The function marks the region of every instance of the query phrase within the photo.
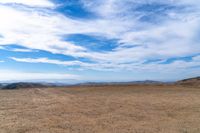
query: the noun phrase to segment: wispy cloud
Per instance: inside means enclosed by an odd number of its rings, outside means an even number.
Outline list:
[[[0,50],[3,50],[15,52],[37,52],[37,50],[30,49],[26,48],[13,48],[11,45],[10,47],[4,46],[0,46]]]
[[[140,70],[153,69],[157,68],[162,69],[171,68],[169,69],[187,68],[198,66],[199,62],[195,58],[190,61],[175,61],[169,64],[161,64],[154,62],[146,64],[142,64],[146,61],[160,59],[165,60],[173,58],[193,56],[200,53],[199,41],[200,17],[200,4],[194,0],[190,1],[184,0],[175,1],[171,0],[162,1],[152,0],[148,1],[144,0],[137,1],[135,0],[125,0],[121,1],[117,0],[81,0],[80,5],[83,9],[95,14],[94,18],[79,19],[67,16],[65,12],[57,11],[56,8],[60,5],[58,3],[46,0],[28,1],[24,0],[2,0],[0,3],[0,35],[3,35],[0,39],[0,45],[4,45],[15,44],[20,45],[29,49],[34,49],[47,51],[53,54],[60,54],[73,57],[77,60],[71,61],[65,61],[48,59],[48,57],[44,58],[21,58],[13,57],[12,59],[19,62],[40,63],[46,63],[69,66],[77,65],[83,68],[103,70]],[[85,35],[92,37],[96,36],[97,37],[104,38],[104,40],[116,40],[116,46],[106,51],[89,49],[86,45],[78,45],[80,42],[66,40],[66,38],[74,34]],[[79,60],[80,58],[84,58],[93,62],[93,63],[84,62]],[[25,50],[15,49],[15,51],[22,52],[29,51]],[[94,41],[92,45],[100,45],[100,43]],[[14,6],[9,4],[14,4]]]
[[[105,62],[97,63],[86,63],[78,61],[66,61],[56,60],[45,58],[19,58],[11,57],[9,58],[18,62],[35,63],[45,63],[58,65],[71,66],[79,66],[84,69],[100,70],[105,71],[119,71],[123,70],[136,71],[142,71],[140,70],[147,71],[153,71],[151,72],[161,71],[172,72],[176,70],[187,70],[194,67],[199,67],[200,69],[200,56],[193,56],[190,61],[186,61],[182,59],[176,59],[173,61],[169,63],[166,62],[166,60],[156,61],[152,61],[151,63],[139,62],[120,63],[109,63],[111,62],[103,63]]]
[[[32,1],[22,0],[1,0],[0,3],[7,4],[14,4],[12,3],[17,4],[21,4],[33,7],[52,7],[55,5],[53,3],[47,0],[36,0]]]
[[[80,80],[80,76],[71,74],[55,73],[40,73],[26,72],[22,72],[6,70],[1,70],[0,73],[0,81],[22,81],[35,80],[39,80],[43,81],[42,80],[46,81],[51,80]]]
[[[0,46],[0,50],[4,50],[5,48],[2,46]]]
[[[11,51],[18,52],[33,52],[35,51],[30,49],[26,49],[14,48],[16,49],[12,49]]]
[[[32,58],[19,58],[11,57],[9,58],[19,62],[34,63],[43,63],[54,64],[58,65],[71,66],[79,65],[83,64],[85,64],[79,61],[66,61],[54,60],[46,58],[34,58],[36,59]]]
[[[181,13],[171,10],[181,16],[186,15],[182,18],[186,19],[194,16],[193,20],[187,21],[168,19],[168,18],[163,20],[164,22],[160,24],[153,24],[143,23],[137,20],[134,13],[127,13],[127,10],[119,12],[126,15],[123,17],[119,17],[115,10],[115,8],[122,6],[128,2],[118,2],[113,0],[106,3],[102,1],[102,5],[96,7],[101,8],[96,12],[102,12],[106,11],[105,7],[109,6],[108,10],[112,10],[110,14],[105,13],[106,17],[101,19],[84,21],[80,20],[74,20],[70,18],[63,17],[63,16],[57,13],[52,14],[49,12],[42,12],[38,10],[31,12],[18,9],[14,9],[11,7],[2,5],[0,12],[2,20],[1,25],[2,25],[1,30],[3,37],[1,43],[2,44],[16,43],[27,47],[50,51],[50,52],[82,57],[94,58],[99,54],[106,58],[110,56],[114,56],[117,60],[117,55],[124,52],[128,50],[125,48],[120,51],[115,51],[111,53],[91,53],[87,51],[84,47],[77,46],[69,42],[63,41],[60,35],[65,34],[72,34],[76,33],[89,34],[93,34],[105,36],[109,38],[115,38],[119,39],[120,44],[125,45],[129,44],[130,45],[140,44],[146,48],[142,49],[136,53],[141,53],[141,56],[145,56],[143,54],[145,50],[150,53],[143,58],[147,58],[154,55],[155,56],[161,55],[162,56],[181,56],[190,53],[193,48],[196,52],[200,52],[197,44],[191,42],[199,21],[197,14]],[[175,53],[171,53],[172,50],[168,50],[168,52],[164,49],[174,49],[174,45],[181,45],[183,49],[181,50],[173,50]],[[134,55],[136,49],[133,49],[129,52],[136,58],[138,57]],[[132,15],[133,19],[125,17]],[[15,26],[11,23],[15,21]],[[138,7],[141,3],[137,3]],[[127,6],[128,10],[129,8],[128,4]],[[90,9],[96,9],[95,7]],[[6,13],[6,16],[2,15]],[[12,16],[14,17],[7,17]]]

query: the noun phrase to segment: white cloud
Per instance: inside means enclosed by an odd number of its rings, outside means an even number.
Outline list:
[[[0,0],[0,3],[5,4],[14,4],[12,3],[17,4],[21,4],[33,7],[52,7],[55,5],[53,3],[48,0]]]
[[[17,81],[15,80],[20,81],[37,80],[42,80],[46,81],[51,80],[76,80],[80,79],[80,76],[76,75],[69,74],[57,73],[37,73],[25,72],[21,72],[6,70],[1,70],[0,73],[0,81]]]
[[[197,53],[200,53],[199,42],[195,41],[194,37],[197,33],[197,29],[200,27],[199,22],[200,22],[199,17],[200,11],[197,7],[200,5],[195,2],[187,2],[184,0],[177,2],[169,0],[165,1],[165,3],[175,5],[183,5],[192,8],[193,10],[186,11],[172,10],[166,13],[166,17],[162,18],[159,23],[153,24],[155,23],[142,22],[138,20],[146,14],[139,12],[130,12],[132,6],[134,2],[134,7],[147,3],[146,0],[137,1],[133,0],[127,0],[123,1],[115,0],[110,0],[106,1],[98,0],[93,1],[85,0],[83,2],[87,9],[101,16],[100,18],[88,20],[79,20],[66,17],[58,13],[56,13],[51,10],[47,10],[43,11],[35,9],[33,11],[17,9],[6,5],[0,5],[0,33],[3,37],[0,40],[0,45],[13,44],[17,44],[32,49],[36,49],[77,57],[83,57],[88,58],[97,62],[96,64],[91,64],[74,61],[69,62],[63,61],[50,60],[46,58],[34,59],[22,59],[12,58],[18,61],[28,62],[37,63],[35,62],[57,64],[69,66],[78,64],[84,67],[95,66],[99,69],[119,68],[122,69],[133,69],[137,68],[138,64],[152,58],[160,58],[165,59],[173,57],[182,57]],[[104,36],[109,39],[119,39],[119,47],[112,51],[106,52],[96,52],[87,50],[84,46],[78,46],[70,42],[63,41],[61,37],[68,34],[84,34]],[[30,2],[17,0],[16,3],[20,3],[25,5],[46,6],[49,1],[45,0],[41,0]],[[13,3],[15,0],[5,0],[0,2],[9,3]],[[128,48],[124,46],[133,46],[138,44],[138,47]],[[150,3],[157,2],[152,0],[147,2]],[[125,65],[130,62],[135,62],[133,64]],[[139,67],[143,68],[143,64]],[[163,3],[163,1],[159,1],[158,2]],[[156,66],[160,66],[157,63]],[[173,64],[172,66],[176,68]]]
[[[20,48],[16,48],[9,51],[20,52],[34,52],[34,50],[30,49],[24,49]]]
[[[37,50],[30,49],[22,48],[8,48],[1,46],[0,45],[0,50],[3,50],[17,52],[37,52]]]
[[[79,61],[66,61],[54,60],[46,58],[34,58],[36,59],[30,58],[19,58],[11,57],[9,58],[19,62],[34,63],[46,63],[60,65],[71,66],[85,64]]]
[[[2,63],[6,61],[0,60],[0,63]]]
[[[18,62],[35,63],[46,63],[58,65],[71,66],[79,66],[83,69],[99,70],[104,71],[119,71],[123,70],[136,71],[147,71],[158,72],[156,71],[165,72],[184,71],[193,67],[200,67],[200,56],[194,56],[191,61],[186,61],[179,59],[178,61],[178,59],[170,63],[166,63],[165,64],[166,60],[155,61],[150,63],[145,63],[145,61],[135,62],[124,63],[112,62],[104,62],[90,63],[86,63],[78,61],[68,61],[54,60],[46,58],[21,58],[9,57],[12,59]]]
[[[5,50],[5,48],[1,46],[0,45],[0,50]]]
[[[194,61],[200,62],[200,55],[198,56],[196,56],[192,58]]]

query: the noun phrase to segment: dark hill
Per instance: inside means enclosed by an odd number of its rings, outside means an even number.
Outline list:
[[[39,88],[48,87],[48,86],[43,84],[37,83],[25,83],[19,82],[21,83],[14,83],[3,86],[2,89],[14,89],[29,88]]]
[[[144,85],[142,84],[149,85],[153,84],[151,85],[156,84],[163,84],[163,82],[156,81],[150,80],[147,80],[143,81],[138,81],[124,82],[88,82],[77,84],[74,85],[77,86],[95,86],[110,85]]]
[[[194,77],[196,78],[191,78],[178,81],[177,84],[191,86],[195,86],[200,87],[200,77]]]

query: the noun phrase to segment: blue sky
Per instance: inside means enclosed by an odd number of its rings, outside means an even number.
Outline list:
[[[0,82],[11,81],[25,81],[70,82],[97,81],[122,81],[145,80],[152,80],[171,81],[200,75],[200,3],[196,0],[164,0],[139,0],[62,0],[0,0]]]

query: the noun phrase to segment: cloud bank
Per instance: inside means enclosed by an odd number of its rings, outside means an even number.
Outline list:
[[[80,76],[76,75],[69,74],[55,73],[42,73],[26,72],[13,71],[7,70],[1,70],[0,73],[0,80],[1,82],[12,81],[32,81],[36,80],[41,81],[50,81],[52,80],[57,81],[65,79],[66,80],[80,80]]]

